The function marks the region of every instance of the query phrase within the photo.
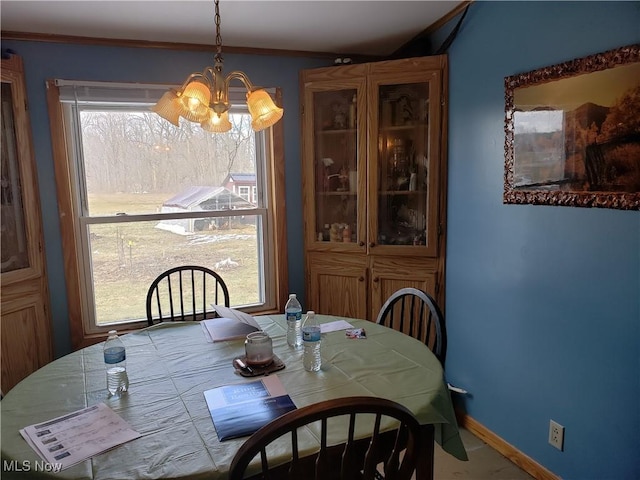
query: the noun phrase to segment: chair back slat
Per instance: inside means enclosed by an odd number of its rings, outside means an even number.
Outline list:
[[[158,314],[161,319],[162,317],[162,308],[159,295],[159,291],[157,288],[153,294],[154,296],[155,294],[157,308]]]
[[[169,301],[169,312],[170,318],[174,318],[175,314],[174,303],[173,291],[172,287],[171,276],[167,276],[167,285],[169,296],[168,295]]]
[[[268,478],[272,479],[337,480],[373,479],[378,477],[378,465],[383,464],[387,477],[399,480],[410,480],[421,454],[421,427],[412,413],[403,406],[393,401],[374,397],[347,397],[326,401],[300,408],[275,419],[254,433],[239,449],[230,465],[229,480]],[[297,439],[298,430],[305,428],[316,438],[315,429],[320,428],[320,444],[315,451],[300,458],[298,440],[291,442],[291,458],[284,464],[278,458],[278,465],[272,465],[264,459],[269,445],[290,434]],[[260,472],[245,478],[245,473],[249,464],[261,468]],[[331,425],[332,435],[336,435],[336,429],[343,435],[328,440],[329,420],[334,419]],[[259,454],[261,458],[257,466],[253,461]],[[359,421],[356,435],[356,416],[364,421]],[[336,417],[350,417],[348,422]],[[375,415],[372,429],[371,415]],[[273,451],[283,450],[280,446]]]
[[[378,412],[375,419],[375,424],[369,445],[369,447],[365,455],[363,474],[363,480],[373,480],[375,477],[376,468],[380,458],[379,445],[379,439],[381,416]]]
[[[298,440],[297,431],[291,431],[291,438],[292,452],[293,452],[291,464],[289,471],[289,478],[294,479],[299,477],[302,473],[302,469],[298,453]],[[263,471],[267,476],[269,471],[268,464],[262,464]]]
[[[148,289],[146,303],[147,320],[149,325],[165,321],[171,321],[200,320],[206,318],[212,318],[216,315],[212,305],[223,303],[225,307],[230,307],[228,288],[220,275],[206,267],[187,265],[172,268],[160,274],[152,283]]]
[[[327,478],[328,475],[330,475],[330,460],[327,451],[327,419],[323,418],[321,421],[321,436],[320,448],[317,455],[315,463],[315,478]]]
[[[207,281],[208,279],[204,272],[202,274],[202,296],[201,294],[202,300],[202,311],[206,311],[207,308],[206,301]],[[213,303],[217,302],[217,299],[215,297],[217,293],[217,289],[215,292],[214,290],[214,296]],[[194,284],[193,288],[195,289],[195,281]],[[194,316],[195,314],[195,308],[194,310]]]
[[[354,478],[357,473],[357,469],[356,448],[354,444],[354,434],[355,430],[356,414],[352,413],[349,419],[349,425],[347,441],[345,445],[341,460],[341,478]]]
[[[261,462],[263,470],[264,471],[268,471],[268,458],[266,453],[266,449],[263,448],[260,452],[261,458]],[[265,476],[265,480],[266,479],[270,478],[267,476]]]
[[[389,297],[378,314],[377,323],[397,330],[421,341],[432,351],[444,366],[446,355],[446,332],[443,314],[433,298],[424,291],[410,287],[398,290]]]
[[[179,312],[180,320],[185,322],[185,310],[184,300],[185,296],[184,291],[183,270],[178,270],[178,282],[179,296],[178,298],[180,307]],[[166,278],[169,283],[170,289],[169,287],[170,303],[172,304],[171,313],[171,318],[177,318],[178,315],[173,307],[173,296],[171,292],[171,275]]]

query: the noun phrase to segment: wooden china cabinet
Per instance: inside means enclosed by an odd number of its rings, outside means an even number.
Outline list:
[[[22,379],[52,360],[52,343],[47,282],[40,209],[35,162],[33,155],[22,62],[19,56],[11,55],[1,60],[2,98],[1,104],[2,114],[1,196],[0,200],[1,216],[1,274],[0,359],[2,392],[6,393]]]
[[[303,127],[302,167],[307,309],[323,313],[375,320],[377,313],[388,296],[399,288],[413,286],[427,291],[444,307],[446,191],[446,153],[447,57],[443,55],[305,70],[301,74],[301,88]]]

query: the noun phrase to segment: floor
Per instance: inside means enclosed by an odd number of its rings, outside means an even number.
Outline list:
[[[468,431],[461,428],[460,433],[470,461],[461,461],[449,454],[444,452],[440,446],[436,444],[435,453],[434,480],[455,480],[459,479],[472,480],[530,480],[534,478],[521,469]]]

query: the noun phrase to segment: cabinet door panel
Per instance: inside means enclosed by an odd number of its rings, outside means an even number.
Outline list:
[[[40,296],[37,294],[24,297],[11,303],[3,302],[2,306],[1,327],[1,347],[0,361],[2,377],[1,383],[2,391],[6,393],[21,380],[51,360],[50,346],[50,340],[48,336],[48,330],[41,330],[40,319],[46,318],[44,306],[41,301]]]
[[[436,298],[437,272],[435,262],[427,260],[387,258],[376,258],[371,265],[371,318],[374,322],[382,306],[388,297],[397,290],[407,287],[417,288],[426,292]]]
[[[307,310],[313,310],[318,313],[364,319],[368,318],[367,305],[367,270],[365,257],[351,257],[347,255],[331,256],[320,254],[313,254],[309,262],[308,287],[307,300],[309,304]]]
[[[435,257],[438,253],[440,166],[439,140],[441,131],[440,109],[441,87],[441,73],[435,70],[417,73],[387,74],[369,77],[369,103],[375,113],[370,124],[370,137],[378,140],[369,144],[369,229],[368,233],[370,253],[378,255],[418,255]]]
[[[304,155],[307,160],[303,173],[303,186],[305,218],[305,239],[307,247],[316,250],[349,251],[364,251],[366,199],[365,178],[366,131],[365,126],[365,81],[364,77],[346,81],[319,81],[306,84],[303,107],[304,143]]]

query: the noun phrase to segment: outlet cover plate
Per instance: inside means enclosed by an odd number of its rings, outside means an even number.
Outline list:
[[[549,438],[548,440],[550,444],[559,450],[563,452],[564,434],[564,426],[563,426],[552,420],[550,420],[549,431]]]

